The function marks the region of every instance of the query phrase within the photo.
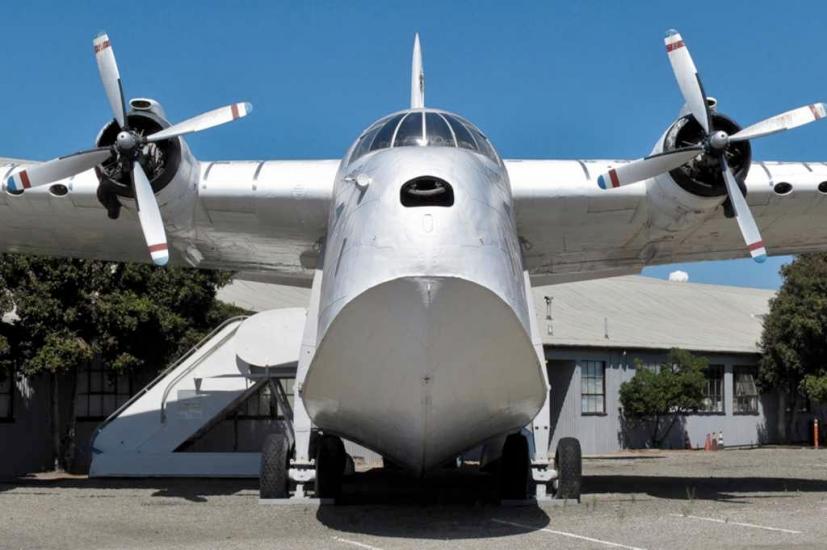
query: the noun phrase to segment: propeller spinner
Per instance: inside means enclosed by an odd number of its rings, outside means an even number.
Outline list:
[[[12,191],[20,191],[70,177],[95,167],[114,157],[122,166],[124,173],[128,173],[133,190],[142,231],[152,260],[157,265],[166,265],[169,258],[168,246],[163,221],[157,201],[149,180],[141,164],[143,147],[148,143],[174,138],[200,131],[245,117],[252,111],[252,104],[244,102],[228,105],[194,117],[147,136],[129,128],[120,74],[109,37],[102,32],[92,41],[99,72],[104,89],[115,119],[120,129],[115,142],[110,146],[83,151],[46,162],[13,174],[6,181],[7,188]]]
[[[708,98],[705,93],[695,65],[683,39],[677,31],[669,30],[665,39],[666,50],[677,81],[688,110],[702,127],[704,135],[701,141],[694,146],[653,155],[610,170],[598,178],[598,184],[602,189],[614,188],[648,179],[677,168],[698,155],[709,155],[718,160],[731,204],[740,230],[751,256],[758,262],[766,260],[766,250],[755,221],[724,154],[732,144],[770,135],[795,128],[815,121],[827,116],[827,110],[823,103],[816,103],[791,110],[756,123],[730,135],[723,131],[713,128]]]

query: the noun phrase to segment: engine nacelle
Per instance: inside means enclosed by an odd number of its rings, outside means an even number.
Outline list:
[[[197,162],[184,142],[181,138],[173,138],[144,145],[141,163],[161,206],[168,204],[170,209],[174,211],[184,208],[187,196],[191,195],[194,201],[196,191],[192,185],[197,179]],[[114,158],[95,168],[100,184],[98,190],[98,199],[107,210],[109,217],[115,219],[119,216],[122,205],[130,207],[134,204],[132,200],[122,200],[134,198],[134,192],[129,182],[129,175],[123,172],[121,164]],[[159,103],[151,99],[140,98],[129,101],[131,109],[127,114],[128,126],[144,135],[153,133],[170,126],[163,109]],[[99,132],[96,143],[99,148],[114,144],[120,129],[116,121],[112,120]]]
[[[726,196],[726,189],[718,160],[713,155],[703,155],[700,159],[692,161],[670,172],[671,176],[675,183],[688,192],[702,197]],[[693,116],[687,115],[680,118],[668,129],[660,143],[660,152],[666,152],[701,143],[704,137],[703,129]],[[749,141],[742,141],[729,145],[724,154],[737,180],[742,183],[746,178],[751,164],[751,147]],[[729,136],[736,133],[742,128],[730,118],[713,110],[711,114],[712,126],[715,130],[724,130]]]
[[[650,214],[652,225],[668,232],[681,231],[697,223],[726,202],[727,192],[719,162],[713,155],[705,154],[655,179],[650,185],[648,192],[651,207]],[[667,152],[702,143],[705,135],[701,126],[691,114],[686,114],[676,120],[666,131],[653,149],[653,153]],[[751,165],[751,147],[748,141],[730,144],[724,153],[728,163],[742,188]],[[716,130],[722,130],[731,135],[740,130],[740,126],[730,118],[714,110],[716,103],[713,98],[708,98],[711,110],[712,127]]]

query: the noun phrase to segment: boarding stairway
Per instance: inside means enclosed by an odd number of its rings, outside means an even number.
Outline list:
[[[228,319],[189,351],[166,369],[103,422],[92,439],[91,477],[259,477],[260,452],[187,452],[187,443],[207,430],[267,384],[281,411],[286,411],[281,429],[291,430],[292,414],[283,382],[295,376],[301,332],[307,313],[301,308],[290,308]]]

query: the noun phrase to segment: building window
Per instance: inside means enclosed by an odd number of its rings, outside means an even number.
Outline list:
[[[605,414],[605,362],[601,361],[580,361],[581,379],[581,413],[584,415],[600,415]]]
[[[15,385],[13,372],[3,371],[0,374],[0,422],[8,422],[13,420],[13,406]]]
[[[244,420],[285,419],[284,411],[279,409],[277,396],[273,395],[272,390],[269,384],[263,384],[261,389],[244,401],[237,411],[236,418]],[[291,408],[294,406],[294,379],[282,379],[281,382],[286,394],[287,400]]]
[[[758,393],[754,378],[755,370],[753,367],[735,367],[734,372],[734,405],[733,410],[735,414],[758,414]]]
[[[76,417],[80,420],[103,420],[114,412],[132,396],[132,378],[127,374],[120,374],[105,368],[101,365],[96,364],[78,373],[75,412]]]
[[[705,393],[701,412],[720,413],[724,413],[724,369],[722,365],[710,365],[706,370],[705,374],[706,380]]]

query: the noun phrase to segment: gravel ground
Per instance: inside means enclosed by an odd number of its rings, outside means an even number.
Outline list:
[[[249,547],[370,549],[443,548],[447,542],[458,548],[707,548],[724,546],[738,548],[827,548],[827,452],[803,449],[767,448],[713,452],[647,452],[618,454],[584,461],[584,496],[580,504],[501,507],[492,503],[493,485],[491,478],[468,471],[449,472],[421,484],[387,471],[373,470],[350,477],[345,488],[344,506],[319,506],[315,503],[264,505],[258,503],[256,482],[220,480],[98,480],[53,476],[0,483],[0,548],[148,548],[245,548]]]

